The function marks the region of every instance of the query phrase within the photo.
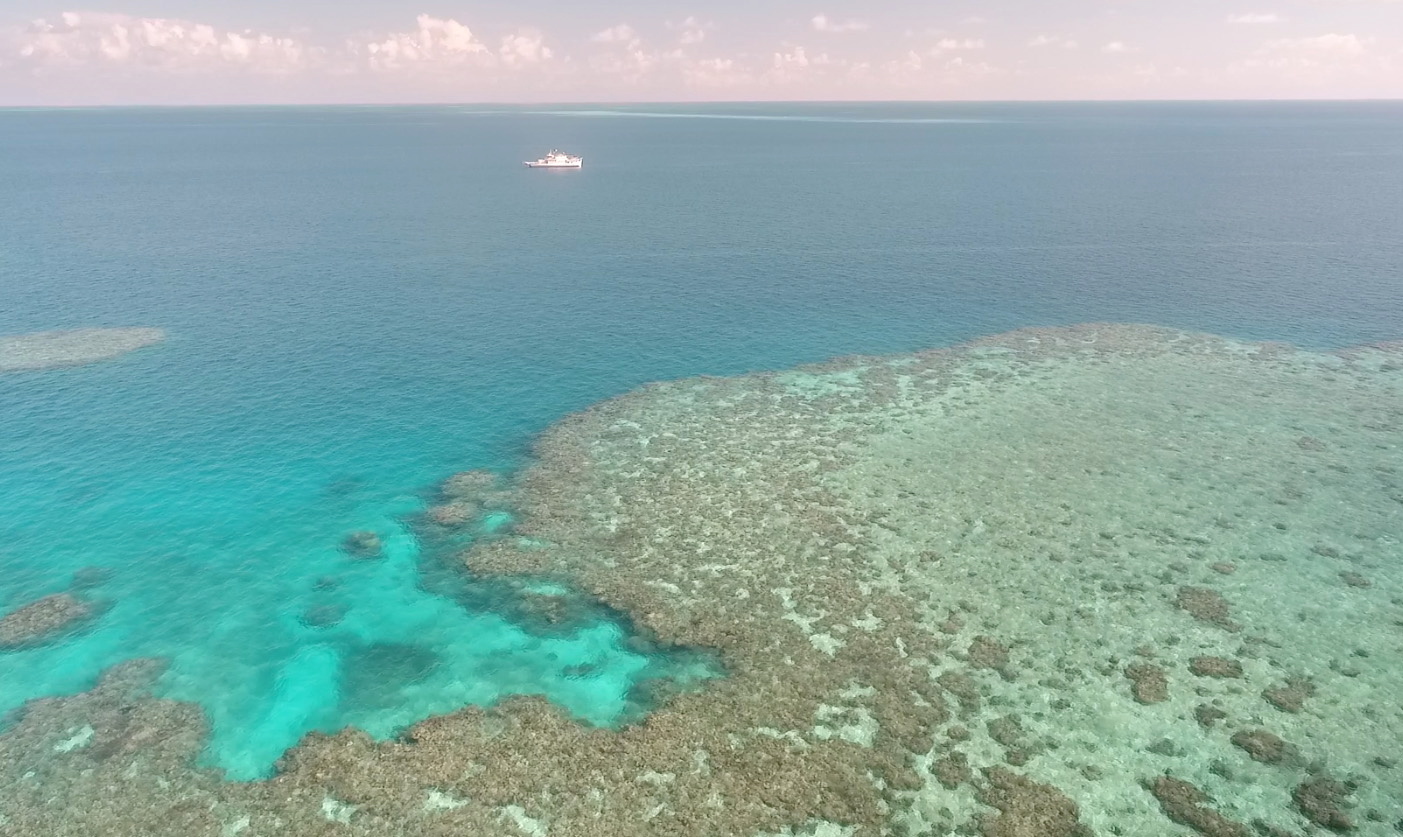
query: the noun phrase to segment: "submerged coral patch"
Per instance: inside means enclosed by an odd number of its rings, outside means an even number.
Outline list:
[[[1236,837],[1326,828],[1374,833],[1403,817],[1403,797],[1375,759],[1403,750],[1396,718],[1403,671],[1394,604],[1403,600],[1403,574],[1389,556],[1403,539],[1396,474],[1403,472],[1403,368],[1393,347],[1324,355],[1149,327],[1098,325],[1018,332],[896,359],[856,358],[796,372],[658,383],[561,421],[538,442],[536,462],[513,483],[511,527],[461,546],[473,584],[435,577],[442,595],[487,603],[511,598],[539,647],[576,653],[560,666],[563,695],[590,696],[609,657],[588,654],[590,643],[710,649],[726,668],[703,689],[637,688],[621,725],[588,726],[538,698],[510,697],[414,722],[384,741],[354,729],[313,733],[287,753],[266,783],[226,783],[188,765],[199,724],[169,713],[150,716],[176,742],[149,763],[135,757],[148,725],[117,732],[112,688],[43,703],[0,737],[0,809],[16,823],[113,823],[132,831],[165,815],[195,835],[246,822],[247,833],[640,835],[1003,835],[1165,834],[1176,828]],[[335,678],[342,701],[380,703],[438,676],[439,668],[412,647],[355,648],[340,634]],[[499,509],[497,478],[469,477],[432,499]],[[640,638],[576,630],[592,609],[619,614]],[[459,548],[455,527],[430,519],[437,542]],[[1343,571],[1367,573],[1369,588],[1342,581]],[[91,742],[58,754],[90,726]],[[493,678],[517,672],[508,654]],[[19,772],[43,764],[37,785]]]
[[[166,336],[164,330],[153,328],[88,328],[64,331],[53,331],[0,337],[0,373],[40,370],[83,365],[113,358],[162,342]]]
[[[89,622],[100,614],[102,607],[68,593],[58,593],[37,600],[24,605],[0,618],[0,652],[30,647],[53,641]]]

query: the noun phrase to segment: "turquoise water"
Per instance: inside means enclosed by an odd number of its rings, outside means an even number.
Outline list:
[[[721,106],[540,111],[460,108],[0,111],[0,334],[82,326],[162,326],[168,342],[107,364],[0,378],[0,609],[66,588],[80,567],[114,570],[92,594],[113,603],[93,630],[59,644],[0,656],[0,713],[33,697],[85,689],[106,665],[136,656],[171,656],[164,693],[204,704],[215,729],[207,759],[239,779],[260,776],[303,732],[354,723],[382,737],[423,716],[516,693],[542,693],[595,724],[635,718],[649,678],[695,676],[703,664],[683,653],[641,653],[626,624],[605,617],[546,633],[515,617],[509,592],[431,573],[450,550],[419,539],[409,523],[442,478],[469,467],[508,473],[525,461],[531,436],[562,415],[652,379],[783,367],[842,354],[908,351],[1017,327],[1100,320],[1137,321],[1324,347],[1398,338],[1403,315],[1403,104]],[[556,145],[587,157],[581,172],[527,172],[518,164]],[[354,559],[338,548],[346,533],[368,528],[386,540],[384,559]],[[300,617],[317,605],[345,608],[340,625],[309,628]]]

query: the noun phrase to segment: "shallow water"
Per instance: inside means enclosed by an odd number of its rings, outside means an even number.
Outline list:
[[[601,619],[562,635],[541,635],[495,613],[510,597],[427,584],[421,567],[442,559],[407,526],[442,477],[471,466],[507,472],[521,463],[532,435],[560,416],[653,379],[784,367],[840,354],[907,351],[1032,324],[1133,320],[1322,347],[1398,338],[1402,299],[1403,108],[1396,104],[1244,105],[765,106],[650,109],[649,114],[729,117],[671,119],[458,108],[0,111],[0,334],[85,326],[157,326],[170,332],[166,343],[102,365],[0,377],[0,608],[66,588],[80,567],[115,571],[96,594],[113,604],[92,629],[60,644],[0,656],[0,709],[89,686],[104,667],[135,656],[172,656],[162,693],[202,703],[215,728],[207,759],[239,777],[260,776],[303,731],[352,723],[383,736],[420,717],[515,692],[542,693],[598,724],[626,717],[639,674],[689,676],[695,663],[635,654],[624,624]],[[525,172],[518,163],[553,145],[586,155],[582,172]],[[384,559],[356,560],[339,549],[347,532],[368,529],[385,538]],[[298,619],[311,606],[344,606],[340,626],[310,629]],[[384,689],[363,673],[387,661]]]

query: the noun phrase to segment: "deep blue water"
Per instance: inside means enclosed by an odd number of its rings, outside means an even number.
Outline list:
[[[1325,347],[1403,337],[1403,103],[1333,104],[833,105],[681,106],[540,111],[454,107],[0,111],[0,334],[85,326],[163,326],[169,342],[107,364],[0,378],[0,610],[66,587],[75,568],[101,565],[117,572],[99,593],[115,604],[94,630],[59,645],[0,655],[0,713],[30,697],[85,689],[103,667],[133,656],[172,656],[165,692],[204,703],[216,729],[208,759],[243,777],[257,775],[306,729],[356,722],[381,735],[428,713],[517,691],[544,692],[596,723],[618,719],[633,681],[667,667],[626,650],[621,626],[606,622],[562,636],[538,636],[485,609],[420,589],[420,548],[403,524],[438,479],[471,466],[508,471],[522,462],[532,436],[560,416],[653,379],[777,368],[844,354],[902,352],[1023,326],[1102,320],[1144,322]],[[388,539],[387,559],[357,562],[337,549],[346,532],[369,527]],[[587,157],[580,172],[525,171],[519,164],[556,145]],[[309,606],[330,601],[348,609],[340,627],[310,630],[296,618]],[[368,697],[347,667],[381,665],[391,685]],[[434,668],[393,680],[407,644]],[[342,581],[332,594],[315,587],[328,574]]]

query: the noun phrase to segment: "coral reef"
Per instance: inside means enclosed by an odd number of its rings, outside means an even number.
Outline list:
[[[1295,748],[1275,734],[1263,729],[1240,731],[1231,736],[1231,742],[1250,756],[1255,761],[1271,764],[1279,763],[1295,755]]]
[[[1200,704],[1194,709],[1195,718],[1200,726],[1206,729],[1212,727],[1219,721],[1227,717],[1227,713],[1218,707],[1206,704]]]
[[[67,593],[58,593],[39,599],[17,609],[0,619],[0,651],[15,650],[54,641],[87,623],[99,615],[101,607]]]
[[[849,837],[982,832],[986,837],[1169,833],[1164,817],[1205,834],[1245,837],[1248,822],[1301,814],[1327,826],[1374,834],[1399,818],[1397,783],[1306,781],[1283,741],[1275,764],[1250,760],[1277,747],[1257,726],[1271,726],[1338,776],[1384,776],[1370,758],[1403,751],[1390,697],[1401,692],[1395,625],[1401,583],[1369,558],[1397,542],[1403,371],[1385,371],[1382,350],[1325,355],[1151,328],[1101,325],[1017,332],[950,349],[889,359],[852,358],[798,371],[656,384],[562,420],[538,441],[536,462],[512,485],[514,532],[475,543],[461,557],[477,584],[519,586],[560,579],[625,618],[646,643],[669,643],[716,653],[727,674],[696,693],[636,695],[635,724],[592,729],[533,697],[438,715],[380,743],[353,729],[307,735],[266,782],[230,783],[194,765],[204,724],[196,711],[105,680],[89,693],[38,702],[0,736],[0,835],[23,835],[449,835],[515,833],[594,837],[840,834]],[[432,678],[436,659],[413,642],[357,647],[349,629],[325,634],[342,655],[340,698],[348,706],[390,705]],[[574,599],[542,593],[519,597],[531,631],[569,631]],[[487,474],[456,481],[433,500],[497,509],[505,489]],[[1327,556],[1309,559],[1311,544],[1326,544],[1371,574],[1370,592],[1347,590]],[[1316,682],[1327,697],[1300,711]],[[1295,444],[1306,433],[1323,440],[1319,449]]]
[[[445,527],[461,527],[472,521],[479,513],[480,509],[475,503],[461,500],[456,500],[429,507],[425,513],[432,522]]]
[[[1281,711],[1294,714],[1302,711],[1305,701],[1315,694],[1315,686],[1310,679],[1302,677],[1291,677],[1284,684],[1268,688],[1262,692],[1262,697],[1269,703]]]
[[[1009,667],[1009,652],[1007,647],[990,637],[983,635],[973,637],[967,653],[970,665],[975,668],[992,669],[1007,677],[1012,676]]]
[[[1125,676],[1132,681],[1132,692],[1136,701],[1142,704],[1150,704],[1163,702],[1169,698],[1167,675],[1162,667],[1146,663],[1129,665],[1125,670]]]
[[[448,499],[459,499],[476,497],[494,488],[498,481],[497,476],[491,472],[483,470],[473,470],[457,473],[450,477],[442,483],[439,490],[441,495]]]
[[[1351,587],[1363,589],[1372,587],[1372,583],[1369,579],[1358,573],[1353,571],[1342,571],[1339,575],[1346,585]]]
[[[107,567],[84,567],[74,572],[71,585],[73,590],[85,591],[102,586],[111,581],[116,574],[115,570]]]
[[[1336,831],[1349,831],[1355,828],[1354,818],[1342,809],[1352,791],[1344,784],[1326,776],[1315,776],[1301,783],[1293,790],[1292,797],[1298,810],[1314,824]]]
[[[342,540],[342,549],[350,555],[361,558],[377,558],[383,556],[383,545],[382,540],[378,534],[372,531],[357,531],[349,534]]]
[[[40,370],[89,364],[117,357],[160,342],[166,338],[164,330],[152,328],[90,328],[65,331],[53,331],[0,337],[0,373]]]
[[[1092,837],[1092,832],[1081,823],[1078,805],[1053,786],[1041,784],[1003,768],[995,767],[985,771],[986,783],[977,791],[980,801],[998,810],[999,814],[984,817],[980,832],[985,837]]]
[[[319,604],[307,608],[299,618],[300,622],[307,627],[316,628],[328,628],[333,627],[341,623],[347,611],[347,606],[339,604]]]
[[[974,776],[967,757],[962,751],[954,750],[940,758],[933,766],[933,773],[943,787],[952,790],[971,780]]]
[[[1221,594],[1209,588],[1186,586],[1182,586],[1177,590],[1175,602],[1177,606],[1198,620],[1235,632],[1241,630],[1241,626],[1231,619],[1229,604]]]
[[[1238,661],[1219,657],[1205,656],[1191,658],[1189,668],[1194,675],[1202,677],[1227,678],[1243,678],[1243,667]]]
[[[1170,819],[1208,837],[1248,837],[1252,833],[1247,826],[1234,821],[1206,806],[1211,800],[1200,790],[1189,782],[1168,776],[1160,776],[1145,784],[1147,788],[1159,803],[1161,810]]]

